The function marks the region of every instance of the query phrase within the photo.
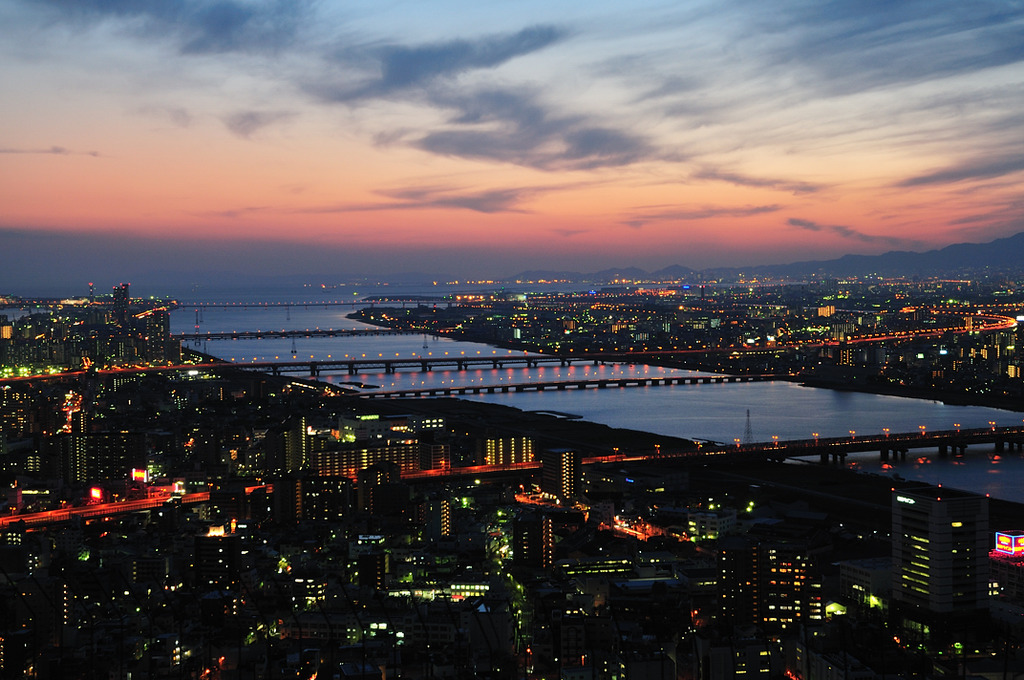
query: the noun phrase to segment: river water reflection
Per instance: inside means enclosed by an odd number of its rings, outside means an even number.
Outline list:
[[[890,432],[918,432],[922,424],[927,430],[984,427],[993,422],[1000,426],[1021,425],[1024,414],[982,407],[954,406],[932,401],[805,387],[785,381],[759,383],[661,386],[489,394],[464,397],[523,409],[572,413],[597,423],[679,437],[730,443],[745,436],[748,410],[752,441],[810,439],[816,431],[822,438],[877,434],[888,428]],[[372,357],[519,356],[523,353],[482,344],[408,335],[392,336],[314,338],[210,341],[190,346],[234,362],[278,360],[317,360]],[[692,372],[640,365],[594,365],[581,363],[569,367],[551,366],[471,370],[404,371],[392,374],[376,371],[352,376],[345,372],[322,374],[319,379],[337,383],[362,382],[382,390],[398,388],[504,384],[527,382],[639,376],[698,375]],[[862,470],[939,483],[1024,503],[1024,461],[1018,456],[971,449],[964,458],[928,456],[885,468],[876,455],[862,454],[850,458],[850,464]],[[208,308],[201,311],[200,331],[326,328],[373,328],[345,318],[351,308],[312,305],[292,308]],[[186,308],[172,313],[172,332],[194,332],[196,312]]]

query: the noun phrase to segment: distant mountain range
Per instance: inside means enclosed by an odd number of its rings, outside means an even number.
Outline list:
[[[994,271],[1024,270],[1024,232],[982,244],[963,243],[925,252],[891,251],[878,255],[849,255],[830,260],[797,262],[788,264],[730,268],[722,267],[699,271],[676,264],[650,273],[635,267],[610,269],[589,273],[543,270],[524,271],[509,279],[522,281],[561,280],[577,282],[611,282],[618,280],[675,281],[719,279],[735,279],[738,275],[798,279],[815,275],[834,276],[872,275],[912,277],[917,276],[950,276],[986,270]]]

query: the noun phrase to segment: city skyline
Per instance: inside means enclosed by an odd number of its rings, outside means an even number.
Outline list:
[[[145,272],[241,271],[281,275],[304,271],[362,276],[421,271],[457,278],[501,278],[525,269],[597,270],[608,267],[749,266],[989,241],[1023,230],[1020,177],[1024,169],[1024,142],[1020,139],[1024,9],[992,3],[815,4],[787,2],[765,8],[743,2],[635,5],[589,4],[586,10],[526,2],[496,8],[475,4],[257,2],[0,0],[5,78],[0,79],[4,131],[0,137],[0,248],[10,256],[2,283],[81,283],[117,267],[132,281]]]

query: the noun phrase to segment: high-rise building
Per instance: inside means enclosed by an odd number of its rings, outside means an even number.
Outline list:
[[[126,283],[122,283],[113,287],[113,308],[115,320],[118,325],[122,327],[126,326],[128,314],[128,309],[130,300],[129,289],[130,284]]]
[[[542,457],[542,482],[541,487],[543,491],[564,500],[575,498],[579,492],[582,478],[581,465],[581,457],[579,451],[571,449],[550,449],[543,452]]]
[[[433,498],[426,501],[423,505],[423,534],[425,539],[433,541],[439,541],[451,537],[453,533],[452,524],[452,504],[448,498]]]
[[[779,540],[758,541],[748,537],[728,537],[720,540],[718,557],[720,609],[724,621],[734,626],[754,624],[772,632],[794,628],[801,624],[820,622],[823,618],[823,606],[820,590],[820,580],[815,572],[808,546],[804,542]]]
[[[554,558],[554,530],[552,518],[544,513],[527,512],[515,518],[513,522],[513,560],[516,565],[544,568],[552,566]]]
[[[224,531],[224,527],[212,527],[208,534],[195,537],[193,565],[197,586],[202,589],[232,589],[237,586],[243,567],[243,549],[241,536],[236,533]]]
[[[943,487],[893,490],[892,498],[893,600],[906,622],[912,622],[911,628],[927,635],[927,626],[936,623],[948,623],[953,616],[973,614],[988,608],[989,562],[988,497]]]

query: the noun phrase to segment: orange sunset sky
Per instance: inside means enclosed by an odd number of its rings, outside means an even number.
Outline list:
[[[1024,230],[1024,6],[1017,2],[877,1],[533,2],[226,0],[0,0],[0,293],[29,284],[215,270],[285,274],[308,271],[345,278],[419,271],[445,278],[498,278],[528,269],[598,270],[606,267],[747,266],[987,241]]]

